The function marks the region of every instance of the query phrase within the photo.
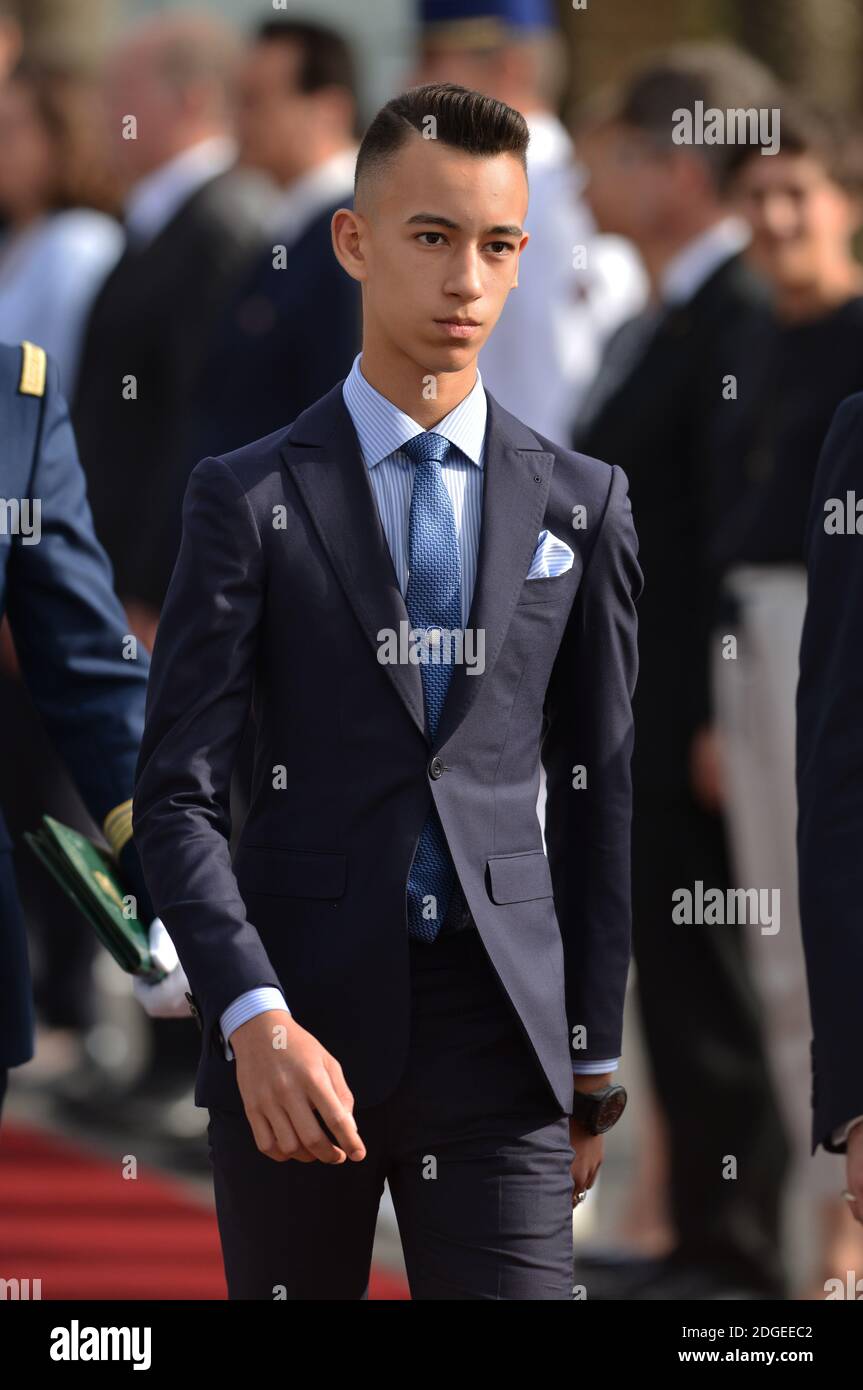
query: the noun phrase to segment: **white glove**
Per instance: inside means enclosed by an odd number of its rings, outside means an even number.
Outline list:
[[[190,987],[187,977],[179,961],[175,947],[161,920],[157,917],[150,925],[148,933],[150,951],[154,964],[167,972],[164,979],[152,985],[139,977],[133,977],[132,985],[134,996],[151,1017],[166,1018],[191,1017],[189,1002],[185,996]]]

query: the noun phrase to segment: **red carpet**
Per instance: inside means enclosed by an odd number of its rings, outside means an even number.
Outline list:
[[[42,1300],[83,1299],[226,1299],[215,1212],[190,1198],[185,1189],[168,1175],[140,1166],[137,1179],[123,1179],[121,1162],[110,1162],[48,1132],[7,1122],[0,1128],[0,1278],[41,1279]],[[404,1279],[373,1269],[369,1297],[374,1300],[405,1299],[409,1297]]]

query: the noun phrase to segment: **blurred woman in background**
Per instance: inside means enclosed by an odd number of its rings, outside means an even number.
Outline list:
[[[797,1269],[808,1262],[813,1294],[823,1296],[823,1279],[860,1264],[863,1242],[841,1196],[841,1162],[822,1148],[811,1155],[810,1066],[811,1030],[798,906],[796,856],[795,707],[799,646],[806,599],[803,538],[816,463],[833,414],[845,396],[863,389],[863,272],[852,247],[863,220],[863,136],[847,121],[790,103],[781,110],[780,152],[764,156],[757,146],[740,149],[730,191],[753,231],[747,258],[771,286],[775,317],[750,337],[719,416],[714,463],[717,492],[717,563],[724,578],[714,646],[714,697],[718,781],[722,784],[737,885],[780,890],[779,931],[748,931],[753,969],[764,1003],[767,1047],[796,1160],[789,1184],[789,1206],[809,1218],[797,1224]]]
[[[94,296],[123,249],[123,233],[114,215],[120,205],[103,157],[99,106],[92,86],[86,79],[66,72],[19,66],[0,91],[0,340],[11,342],[30,339],[46,349],[59,364],[62,391],[68,398],[74,391],[82,334]]]

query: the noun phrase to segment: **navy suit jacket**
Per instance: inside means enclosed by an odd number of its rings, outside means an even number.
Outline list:
[[[22,348],[0,344],[0,505],[10,499],[40,501],[41,536],[33,545],[5,524],[0,529],[0,616],[7,614],[22,675],[39,713],[92,818],[100,827],[109,811],[130,798],[139,741],[142,733],[149,656],[141,647],[135,660],[122,657],[128,623],[113,589],[111,564],[95,535],[82,472],[56,365],[48,358],[43,388],[34,393],[22,391]],[[33,1057],[33,1007],[25,932],[14,879],[11,840],[0,810],[0,1067],[20,1065]],[[132,839],[119,856],[127,884],[138,900],[139,915],[149,923],[153,913]],[[2,737],[12,739],[16,731],[5,729]]]
[[[863,452],[863,393],[849,397],[838,409],[823,448],[815,480],[807,526],[808,603],[801,644],[797,710],[798,856],[801,919],[807,969],[813,1030],[812,1049],[813,1153],[820,1142],[828,1152],[845,1152],[846,1144],[832,1144],[832,1131],[863,1112],[863,1065],[860,1054],[860,1020],[863,1013],[863,654],[863,533],[828,534],[825,530],[825,502],[837,498],[844,512],[849,492],[863,498],[861,459]]]
[[[642,583],[624,473],[537,436],[489,396],[482,529],[469,628],[485,630],[484,673],[456,664],[434,740],[427,734],[420,667],[378,661],[379,632],[410,623],[340,382],[285,429],[194,468],[184,501],[182,541],[155,644],[133,811],[136,839],[151,892],[189,977],[204,1036],[195,1098],[200,1105],[243,1110],[234,1067],[218,1045],[219,1015],[243,991],[268,984],[282,987],[294,1017],[340,1061],[359,1108],[381,1102],[395,1090],[406,1063],[410,1000],[406,884],[420,832],[434,801],[476,926],[551,1090],[567,1114],[573,1103],[572,1057],[597,1060],[619,1055],[630,942],[631,698],[637,670],[635,601]],[[257,733],[251,803],[231,864],[229,784],[236,749],[250,714]],[[566,539],[576,554],[571,570],[558,576],[525,580],[540,532],[544,527]],[[536,809],[541,753],[547,771],[547,859]],[[573,507],[586,508],[587,527],[573,529]],[[586,767],[587,787],[574,790],[574,768]]]
[[[274,269],[272,244],[262,251],[216,325],[190,418],[188,455],[191,463],[207,454],[221,454],[277,429],[323,395],[334,381],[347,373],[361,345],[361,301],[359,285],[346,273],[333,255],[330,225],[336,207],[353,205],[350,198],[319,213],[288,248],[285,268]]]

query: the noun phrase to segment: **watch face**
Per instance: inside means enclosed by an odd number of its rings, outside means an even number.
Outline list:
[[[602,1132],[612,1127],[620,1117],[626,1104],[626,1091],[621,1087],[603,1101],[600,1105],[597,1117],[597,1131]]]

